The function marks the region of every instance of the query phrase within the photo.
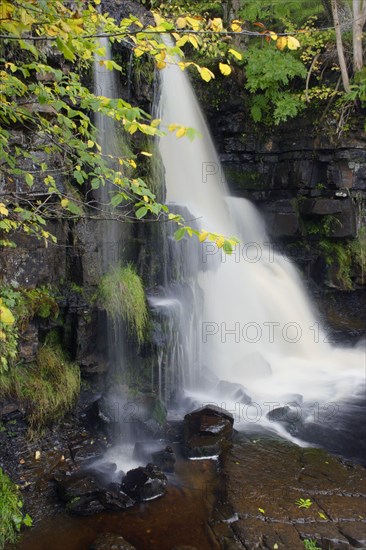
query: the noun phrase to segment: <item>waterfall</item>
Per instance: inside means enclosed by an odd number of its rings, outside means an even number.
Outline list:
[[[209,131],[187,75],[172,62],[161,73],[161,86],[159,104],[159,117],[164,125],[175,123],[195,128],[201,136],[191,142],[186,138],[178,139],[171,133],[159,141],[159,148],[165,170],[167,201],[174,211],[185,209],[185,217],[188,224],[229,236],[235,235],[241,240],[232,255],[226,255],[212,242],[199,243],[187,237],[176,243],[166,261],[175,263],[180,273],[180,288],[185,285],[191,288],[194,296],[200,295],[202,299],[184,302],[179,294],[175,293],[176,281],[172,277],[165,287],[165,295],[180,302],[185,318],[181,320],[180,342],[184,346],[182,371],[190,372],[189,359],[195,362],[196,378],[190,374],[186,389],[200,402],[213,401],[233,411],[239,429],[250,422],[248,408],[244,414],[242,400],[238,405],[236,396],[249,394],[257,424],[268,424],[267,412],[276,405],[292,402],[307,404],[306,415],[311,414],[311,402],[318,407],[330,402],[340,403],[357,395],[364,382],[364,350],[335,348],[330,345],[313,309],[297,271],[289,259],[276,252],[267,235],[264,224],[254,206],[246,199],[229,197],[228,188]],[[164,303],[168,310],[172,304]],[[283,432],[279,424],[276,429]]]
[[[109,389],[104,399],[105,410],[113,423],[115,444],[124,443],[132,439],[133,425],[129,422],[124,421],[126,416],[124,412],[128,405],[128,398],[126,388],[126,368],[127,360],[126,337],[126,330],[121,318],[110,319],[106,312],[101,312],[98,320],[100,339],[100,346],[108,365],[108,375]],[[99,252],[99,263],[98,270],[101,275],[105,275],[124,263],[124,242],[126,238],[126,230],[123,224],[114,219],[116,212],[110,204],[111,194],[114,188],[107,182],[95,192],[95,196],[100,214],[95,236]],[[101,148],[100,154],[107,158],[110,167],[120,170],[117,159],[125,154],[126,139],[114,120],[97,112],[95,119],[98,143]],[[104,55],[94,57],[94,95],[115,99],[120,97],[120,88],[115,71],[108,70],[102,62],[111,59],[110,43],[107,37],[101,37],[99,44],[105,51]],[[132,445],[125,445],[123,450],[117,447],[119,455],[123,457],[124,467],[131,461]],[[111,283],[116,284],[115,279]]]

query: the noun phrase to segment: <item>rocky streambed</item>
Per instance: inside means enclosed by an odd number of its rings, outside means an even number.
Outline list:
[[[222,462],[223,479],[221,505],[217,507],[214,516],[214,529],[223,549],[273,549],[300,550],[306,548],[304,541],[311,541],[322,549],[342,549],[366,548],[366,472],[363,466],[342,460],[320,449],[299,447],[289,442],[262,436],[248,438],[244,436],[237,437],[231,450],[224,455]]]
[[[5,447],[5,463],[13,465],[12,476],[20,485],[26,511],[35,519],[33,528],[25,531],[13,550],[134,550],[195,550],[274,549],[293,550],[309,548],[328,550],[366,548],[366,471],[363,466],[332,455],[321,449],[298,446],[263,432],[251,435],[234,432],[231,414],[214,407],[205,407],[187,415],[184,425],[175,423],[167,428],[166,437],[156,439],[151,447],[142,442],[136,447],[142,460],[159,462],[159,466],[140,468],[120,479],[115,465],[104,463],[96,477],[88,468],[94,458],[102,456],[109,446],[109,439],[72,422],[50,432],[34,444],[25,442],[20,425],[12,424],[7,428],[15,431]],[[83,503],[76,492],[81,488],[87,498]],[[163,451],[149,454],[146,450],[159,448]]]

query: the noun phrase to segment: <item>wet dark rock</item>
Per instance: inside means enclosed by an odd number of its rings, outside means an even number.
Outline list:
[[[37,355],[39,342],[38,337],[38,329],[34,323],[30,322],[26,328],[21,334],[21,337],[19,343],[19,356],[27,363],[34,361]]]
[[[248,404],[252,401],[249,395],[248,395],[245,387],[240,384],[235,383],[227,381],[221,380],[217,386],[217,390],[221,396],[229,396],[239,402],[243,404]]]
[[[22,411],[20,406],[18,402],[13,401],[1,400],[0,403],[0,421],[6,422],[20,419],[24,418],[24,411]]]
[[[98,536],[89,548],[89,550],[136,550],[134,546],[127,541],[120,535],[112,533],[103,533]]]
[[[71,476],[60,476],[55,478],[58,496],[66,503],[66,508],[68,512],[76,515],[88,516],[106,510],[124,510],[134,505],[134,501],[122,491],[120,485],[116,484],[110,484],[104,488],[95,478],[90,475],[84,475],[78,474]]]
[[[175,454],[173,450],[169,445],[164,450],[156,452],[152,454],[152,460],[154,464],[160,468],[163,472],[172,473],[174,472],[175,466],[176,458]]]
[[[139,467],[129,471],[123,479],[121,487],[124,492],[132,498],[138,501],[146,501],[154,499],[163,495],[165,492],[167,484],[167,478],[159,468],[153,464],[149,464],[145,467]]]
[[[228,441],[232,438],[234,418],[232,414],[221,408],[214,405],[208,405],[187,414],[184,418],[184,441],[187,453],[189,458],[218,455],[226,446]]]
[[[307,539],[314,540],[321,545],[321,548],[333,548],[339,550],[347,550],[351,548],[348,540],[343,536],[335,525],[315,523],[310,525],[296,525],[296,528],[303,540]]]
[[[143,464],[146,464],[154,461],[152,459],[153,454],[161,450],[161,443],[158,441],[154,441],[151,440],[147,441],[137,441],[134,446],[133,459]]]
[[[80,516],[87,516],[94,515],[100,513],[105,510],[105,508],[98,498],[89,496],[81,496],[79,497],[75,497],[66,504],[66,508],[69,513]]]
[[[356,548],[362,548],[366,547],[366,525],[354,522],[347,522],[345,523],[340,523],[339,526],[340,531],[344,536],[350,543],[350,544]]]
[[[272,422],[280,422],[286,425],[291,426],[299,424],[301,422],[302,412],[299,404],[296,404],[291,405],[289,404],[285,406],[276,408],[272,410],[267,414],[267,418]]]
[[[342,550],[365,547],[365,520],[366,472],[362,466],[348,464],[320,449],[302,448],[285,441],[280,441],[267,437],[256,436],[253,440],[238,435],[233,447],[223,456],[222,465],[225,483],[222,508],[224,517],[235,517],[235,521],[225,523],[225,529],[222,528],[223,520],[214,529],[223,547],[239,549],[255,549],[262,550],[276,547],[294,550],[304,550],[304,538],[316,541],[322,550]],[[308,508],[300,507],[295,503],[301,498],[308,499],[312,502]]]
[[[332,215],[337,214],[342,212],[342,206],[341,201],[328,198],[320,198],[315,200],[310,211],[313,214],[321,215],[323,216],[328,215]]]
[[[114,483],[109,485],[107,489],[100,494],[99,499],[100,503],[104,506],[105,509],[113,511],[124,510],[131,507],[135,504],[135,501],[133,500],[120,489],[120,485],[118,483]]]

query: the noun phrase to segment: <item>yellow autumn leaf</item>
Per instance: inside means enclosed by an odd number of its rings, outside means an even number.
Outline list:
[[[0,214],[6,216],[8,215],[8,209],[6,208],[4,203],[0,203]]]
[[[136,132],[138,128],[137,124],[133,123],[128,127],[128,131],[131,135],[135,133]]]
[[[34,19],[25,9],[21,8],[20,11],[20,20],[23,25],[30,26],[37,21]]]
[[[199,30],[200,26],[200,22],[198,19],[190,17],[186,17],[186,20],[189,25],[195,30]]]
[[[287,38],[286,36],[282,36],[277,39],[276,46],[280,51],[284,50],[287,44]]]
[[[230,75],[232,71],[231,67],[229,65],[221,63],[219,63],[219,68],[221,73],[226,76]]]
[[[67,207],[69,203],[69,199],[65,198],[61,200],[61,203],[60,203],[63,208],[66,208]]]
[[[145,156],[149,157],[153,156],[151,155],[153,154],[145,151],[141,151],[140,154]]]
[[[183,127],[181,127],[177,130],[176,135],[176,137],[179,138],[183,137],[186,133],[187,132],[187,128]]]
[[[299,48],[300,48],[300,44],[298,40],[294,37],[292,36],[288,36],[287,39],[287,47],[291,50],[295,50]]]
[[[241,60],[242,58],[242,54],[235,50],[231,48],[229,49],[229,53],[231,53],[236,59]]]
[[[129,165],[133,167],[134,168],[138,167],[137,166],[136,163],[133,159],[129,159],[128,161]]]
[[[160,70],[164,69],[166,67],[166,63],[165,61],[157,60],[156,63],[156,67]]]
[[[213,78],[215,78],[214,74],[208,68],[204,67],[199,69],[200,75],[203,80],[207,82],[208,82]]]
[[[192,62],[178,62],[178,64],[179,68],[183,71],[189,66],[193,64]]]
[[[146,203],[149,202],[149,198],[145,195],[144,194],[143,199]]]
[[[92,140],[88,140],[87,143],[88,148],[90,148],[94,147],[94,142]]]
[[[138,57],[142,56],[145,52],[146,51],[139,47],[136,47],[134,50],[134,54],[137,58]]]
[[[199,235],[199,241],[201,242],[205,241],[209,233],[208,231],[204,230],[202,230]]]
[[[218,248],[222,248],[225,242],[225,238],[223,236],[219,236],[221,237],[217,238],[215,242]]]
[[[4,331],[0,330],[0,341],[6,341],[6,335]]]
[[[176,21],[176,27],[179,29],[185,28],[187,25],[187,23],[186,18],[182,17],[178,17],[178,19]]]
[[[15,321],[14,317],[12,313],[7,307],[2,304],[0,304],[0,322],[4,324],[13,324]]]
[[[59,28],[54,25],[49,25],[51,26],[47,26],[45,29],[48,36],[56,36],[59,34],[60,30]]]
[[[153,119],[151,122],[150,126],[154,128],[158,127],[160,125],[161,119]]]
[[[168,127],[168,131],[171,132],[175,131],[178,127],[179,125],[175,123],[171,123],[173,124],[169,124]]]
[[[278,37],[278,36],[275,32],[271,31],[269,32],[271,33],[269,33],[272,40],[276,41]]]
[[[181,36],[176,42],[175,45],[179,48],[188,42],[188,37],[186,34],[185,36]]]
[[[233,20],[231,24],[231,30],[235,32],[240,32],[242,29],[242,23],[238,20]]]
[[[156,12],[153,12],[153,16],[156,24],[156,26],[159,26],[160,25],[162,20],[160,15]]]
[[[222,20],[221,18],[213,18],[215,19],[211,20],[211,27],[213,30],[214,31],[219,32],[223,29],[223,25]]]
[[[188,38],[189,42],[190,42],[196,50],[197,48],[198,50],[199,46],[198,42],[195,36],[191,35],[189,35]]]

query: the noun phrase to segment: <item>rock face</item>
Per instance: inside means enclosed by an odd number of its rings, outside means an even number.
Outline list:
[[[218,455],[225,448],[232,437],[234,419],[231,413],[214,405],[209,405],[195,410],[185,416],[184,421],[184,441],[188,458],[194,458]]]
[[[213,91],[197,83],[196,90],[206,113],[226,178],[233,195],[250,199],[257,205],[265,219],[268,233],[279,250],[289,257],[302,269],[311,286],[314,282],[322,288],[333,288],[343,291],[366,286],[366,278],[359,275],[359,262],[353,257],[347,267],[350,279],[345,282],[339,274],[339,257],[350,253],[349,246],[353,241],[357,247],[364,237],[359,238],[359,230],[365,223],[364,203],[366,195],[366,135],[361,120],[353,125],[352,129],[338,137],[331,121],[328,125],[319,125],[318,114],[309,112],[306,116],[291,120],[274,130],[264,125],[253,124],[247,111],[245,93],[239,94],[240,85],[233,79],[224,81]]]

